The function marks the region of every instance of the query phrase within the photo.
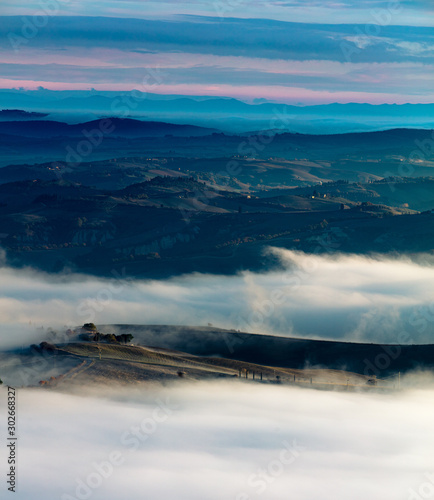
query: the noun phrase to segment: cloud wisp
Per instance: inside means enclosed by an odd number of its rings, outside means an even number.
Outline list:
[[[166,77],[157,90],[162,94],[226,95],[243,99],[266,98],[295,103],[364,102],[377,103],[432,102],[434,43],[432,28],[418,25],[402,27],[395,22],[407,7],[398,3],[399,11],[369,7],[367,11],[376,14],[367,22],[347,5],[327,6],[329,12],[351,11],[354,19],[344,24],[326,24],[326,16],[316,22],[294,22],[255,18],[200,15],[177,16],[164,15],[159,18],[92,17],[87,15],[73,16],[62,15],[0,16],[0,39],[2,77],[0,88],[11,87],[65,89],[132,90],[139,85],[144,68],[161,69]],[[302,7],[292,3],[282,7],[289,12]],[[297,69],[296,73],[287,70],[292,64]],[[313,12],[319,7],[312,5],[309,10]],[[320,69],[325,65],[329,65],[326,72]],[[312,68],[320,71],[312,76]],[[263,4],[262,12],[269,12]]]
[[[38,340],[43,334],[40,330],[35,333],[33,328],[75,326],[88,322],[99,324],[135,324],[214,325],[219,327],[259,333],[298,337],[385,343],[396,343],[403,329],[410,343],[432,343],[434,323],[434,297],[432,293],[434,270],[430,264],[414,262],[406,258],[369,257],[337,254],[332,256],[312,255],[280,249],[270,249],[282,262],[282,270],[263,273],[244,272],[234,276],[224,276],[193,274],[160,281],[134,280],[125,277],[120,269],[112,280],[76,274],[50,275],[27,269],[0,268],[2,290],[0,298],[1,347],[11,347]]]

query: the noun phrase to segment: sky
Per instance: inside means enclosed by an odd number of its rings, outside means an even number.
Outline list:
[[[53,0],[37,2],[3,0],[0,7],[0,88],[22,88],[125,90],[136,89],[166,94],[229,96],[248,101],[265,99],[294,104],[314,104],[336,102],[403,103],[434,102],[434,28],[433,3],[428,0],[397,1],[383,0],[338,1],[316,0],[261,1],[227,0],[178,2]]]

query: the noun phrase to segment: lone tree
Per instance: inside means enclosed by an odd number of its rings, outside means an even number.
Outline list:
[[[94,323],[85,323],[82,328],[82,329],[90,331],[97,331],[97,327],[96,326]]]

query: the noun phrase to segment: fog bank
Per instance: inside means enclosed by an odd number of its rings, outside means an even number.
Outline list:
[[[91,397],[70,395],[41,390],[20,389],[17,400],[19,420],[18,491],[14,498],[40,500],[91,498],[97,500],[117,500],[121,498],[158,500],[162,498],[182,500],[246,500],[250,499],[285,500],[292,497],[301,500],[402,500],[410,498],[410,490],[418,491],[427,482],[425,473],[433,473],[434,445],[432,426],[434,415],[434,390],[401,392],[387,395],[325,392],[279,386],[235,382],[180,384],[165,388],[125,390],[102,397],[100,388]],[[5,390],[1,390],[0,406],[5,404]],[[0,421],[1,433],[5,432],[5,418]]]

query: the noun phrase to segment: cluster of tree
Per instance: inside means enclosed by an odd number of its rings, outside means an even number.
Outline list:
[[[79,335],[79,339],[85,341],[104,342],[111,343],[115,343],[126,344],[131,342],[133,338],[134,338],[132,334],[122,334],[118,335],[112,334],[105,334],[97,332],[91,335],[83,333]]]

